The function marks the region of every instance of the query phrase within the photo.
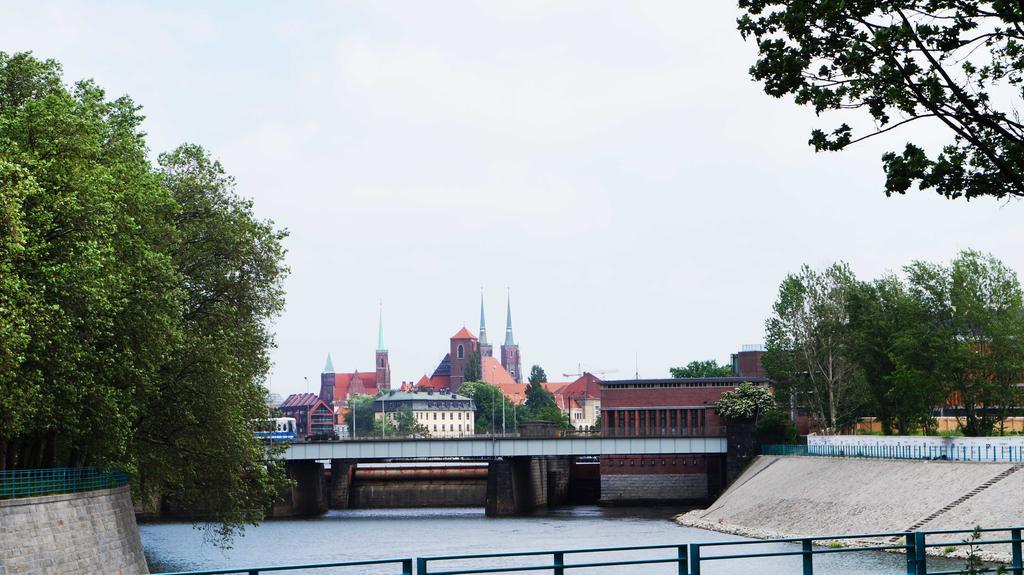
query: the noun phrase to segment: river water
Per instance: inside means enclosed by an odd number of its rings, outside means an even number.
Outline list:
[[[186,523],[152,523],[139,525],[151,572],[318,563],[408,557],[669,544],[740,539],[730,535],[678,526],[670,519],[683,509],[660,507],[625,508],[582,506],[565,508],[525,517],[486,518],[482,508],[394,509],[331,511],[320,518],[266,521],[235,540],[231,549],[223,550],[205,540],[204,532]],[[901,574],[907,572],[904,555],[858,552],[815,556],[815,574]],[[703,575],[771,574],[801,573],[800,557],[702,562]],[[676,564],[654,564],[600,569],[570,569],[566,575],[677,575]],[[643,552],[567,556],[566,562],[617,561],[641,558],[672,557],[675,550],[655,550]],[[356,568],[307,571],[312,575],[355,574],[392,574],[400,571],[397,565],[390,568]],[[431,564],[431,569],[498,567],[498,560],[478,560],[459,564]],[[550,556],[502,561],[501,565],[550,564]],[[756,546],[758,551],[799,550],[797,545],[769,544]],[[956,565],[948,561],[929,560],[929,569],[953,569]],[[705,556],[723,552],[722,548],[708,548]],[[735,553],[754,552],[754,548],[733,548]],[[525,573],[551,573],[544,570]]]

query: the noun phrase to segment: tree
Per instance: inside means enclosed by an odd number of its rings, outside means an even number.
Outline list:
[[[139,107],[127,96],[109,101],[100,87],[87,80],[65,87],[59,64],[24,54],[0,55],[0,289],[0,467],[16,469],[61,466],[118,467],[130,472],[136,496],[162,495],[219,522],[216,530],[224,542],[245,523],[257,521],[285,482],[281,465],[265,463],[266,449],[251,434],[256,421],[266,417],[264,381],[274,340],[268,326],[283,307],[283,232],[254,216],[251,203],[235,195],[231,178],[199,146],[185,146],[161,156],[159,168],[149,163]]]
[[[459,388],[459,393],[474,400],[474,404],[476,408],[474,426],[476,433],[493,433],[502,429],[503,413],[506,431],[515,431],[517,422],[522,420],[522,409],[517,407],[503,394],[499,388],[487,383],[478,381],[465,383]]]
[[[760,417],[754,426],[754,435],[759,444],[786,444],[795,443],[798,438],[798,432],[787,414],[781,410],[776,409],[766,413]]]
[[[928,328],[927,311],[921,301],[913,296],[899,276],[890,275],[870,282],[857,282],[850,289],[848,300],[851,336],[850,353],[862,373],[871,402],[870,413],[879,419],[885,433],[909,434],[919,429],[930,430],[934,423],[932,411],[945,400],[945,387],[934,374],[934,361],[937,349],[934,330]]]
[[[401,436],[424,436],[428,434],[428,428],[416,421],[415,416],[410,406],[404,405],[398,409],[394,416],[394,420],[397,434]]]
[[[791,274],[782,282],[772,315],[766,322],[766,351],[761,361],[769,375],[778,382],[778,390],[785,394],[792,394],[799,404],[808,408],[819,422],[825,425],[828,432],[834,433],[852,420],[858,407],[863,403],[863,386],[857,374],[857,367],[850,356],[851,336],[848,324],[847,299],[855,278],[846,263],[836,263],[820,272],[804,265],[799,274]]]
[[[769,388],[762,386],[756,386],[748,382],[744,382],[739,385],[735,391],[722,392],[716,405],[716,412],[727,419],[753,422],[756,423],[761,416],[774,411],[778,409],[774,396]]]
[[[482,381],[482,370],[481,357],[478,351],[474,350],[468,354],[464,369],[463,378],[463,382],[476,381]]]
[[[691,361],[684,367],[676,367],[670,368],[670,373],[673,378],[698,378],[727,377],[733,375],[733,370],[731,366],[727,365],[720,365],[713,359],[699,361]]]
[[[859,131],[844,123],[829,132],[814,129],[809,143],[817,150],[837,150],[920,120],[937,124],[951,132],[952,139],[938,152],[908,142],[902,152],[888,152],[882,157],[886,195],[905,193],[916,181],[918,189],[931,189],[949,198],[1024,196],[1024,124],[1018,119],[1024,75],[1024,5],[1019,2],[967,0],[875,0],[854,2],[763,0],[738,0],[743,13],[737,23],[742,36],[755,38],[760,56],[749,72],[755,80],[762,82],[766,93],[776,98],[791,95],[797,104],[813,106],[816,113],[837,110],[864,110],[872,121]]]
[[[962,430],[968,436],[991,435],[1009,406],[1020,399],[1015,385],[1024,369],[1024,297],[1016,274],[992,256],[969,250],[960,253],[948,267],[916,261],[906,268],[912,293],[927,311],[927,322],[923,328],[933,336],[929,341],[929,375],[946,384],[954,404],[963,411]]]
[[[360,395],[353,395],[348,400],[348,404],[345,414],[345,420],[351,431],[352,437],[364,436],[372,434],[374,430],[374,424],[373,401],[382,394],[378,393],[376,396]]]
[[[531,368],[530,374],[528,378],[528,383],[533,384],[546,383],[548,380],[545,372],[541,366],[537,365],[533,365]]]

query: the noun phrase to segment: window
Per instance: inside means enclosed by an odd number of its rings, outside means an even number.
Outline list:
[[[464,349],[463,345],[459,344],[457,348],[457,358],[459,359],[463,359],[464,357]]]
[[[437,431],[437,424],[434,424],[433,427],[433,431]]]
[[[437,414],[435,411],[433,414],[433,418],[436,422],[437,418]],[[435,425],[435,429],[436,431],[436,427]]]
[[[444,420],[445,420],[446,413],[444,412],[442,412],[441,415],[441,419]]]

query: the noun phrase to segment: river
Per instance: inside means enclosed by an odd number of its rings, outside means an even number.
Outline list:
[[[143,544],[152,572],[346,561],[367,559],[563,549],[650,545],[738,539],[730,535],[678,526],[669,519],[682,509],[659,507],[629,508],[584,506],[570,507],[524,517],[487,518],[481,508],[409,509],[388,509],[333,511],[313,519],[267,521],[236,539],[231,549],[223,550],[204,540],[204,532],[186,523],[148,523],[140,525]],[[815,574],[905,574],[906,567],[904,555],[861,552],[853,554],[843,553],[815,556]],[[800,557],[751,560],[714,561],[701,564],[705,575],[800,573]],[[572,575],[677,575],[675,564],[656,564],[603,569],[568,569]],[[573,555],[567,562],[626,560],[630,558],[671,557],[671,550],[624,553],[616,556]],[[390,569],[346,569],[309,571],[312,575],[396,573],[397,566]],[[774,544],[758,546],[758,550],[799,550],[796,545]],[[952,569],[956,565],[948,561],[929,560],[929,569]],[[495,566],[493,560],[478,560],[464,568]],[[550,563],[550,558],[532,558],[526,564]],[[437,569],[450,568],[442,563]]]

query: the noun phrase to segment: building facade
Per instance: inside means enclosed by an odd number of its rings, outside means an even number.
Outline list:
[[[397,424],[397,415],[400,410],[406,409],[410,411],[416,424],[422,425],[428,437],[444,438],[470,436],[476,432],[474,422],[476,409],[474,401],[470,398],[451,393],[415,392],[394,392],[380,396],[373,402],[374,420],[385,420],[393,424]]]
[[[389,353],[384,343],[382,316],[382,309],[379,318],[377,350],[375,352],[375,369],[371,371],[336,372],[329,352],[321,376],[321,384],[319,398],[332,408],[336,425],[346,425],[345,416],[349,399],[356,395],[374,395],[381,391],[391,390],[391,378]]]
[[[304,439],[309,437],[326,438],[330,437],[334,434],[335,416],[333,408],[313,393],[290,394],[278,408],[283,416],[296,418],[296,432],[299,437]]]

